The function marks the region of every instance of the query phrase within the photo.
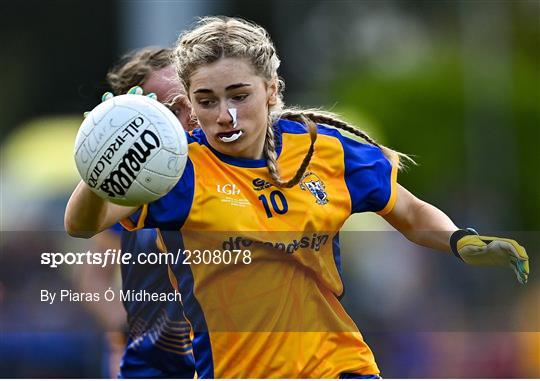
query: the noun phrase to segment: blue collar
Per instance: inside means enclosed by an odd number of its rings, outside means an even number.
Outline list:
[[[230,165],[247,168],[262,168],[267,166],[267,162],[266,158],[260,159],[250,159],[232,156],[224,154],[214,149],[208,142],[205,133],[201,130],[196,132],[199,138],[201,143],[208,147],[215,156],[220,160]],[[281,155],[282,145],[282,133],[280,125],[280,121],[274,125],[274,133],[276,142],[276,146],[277,156]]]

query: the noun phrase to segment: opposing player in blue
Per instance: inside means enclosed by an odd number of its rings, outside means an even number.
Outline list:
[[[457,255],[464,262],[475,265],[494,265],[512,268],[520,282],[526,283],[528,275],[528,258],[524,248],[511,239],[478,236],[473,230],[458,229],[448,216],[435,207],[417,198],[396,182],[399,163],[405,156],[379,144],[365,133],[342,121],[335,115],[315,110],[286,110],[282,101],[282,88],[277,72],[280,62],[268,33],[261,27],[241,19],[211,17],[200,20],[194,28],[182,34],[175,49],[176,69],[191,102],[200,127],[189,134],[189,159],[182,178],[169,193],[157,201],[138,207],[121,207],[101,199],[82,182],[78,185],[67,206],[65,224],[69,234],[86,237],[107,228],[121,219],[127,229],[146,227],[161,228],[160,235],[169,250],[184,248],[184,262],[173,266],[175,280],[185,300],[185,313],[194,330],[193,347],[198,377],[205,378],[373,378],[381,374],[372,352],[338,299],[343,292],[339,247],[339,230],[351,213],[376,212],[414,243]],[[364,143],[342,136],[340,128],[364,139]],[[210,262],[202,249],[211,253]]]
[[[126,349],[121,360],[119,378],[194,378],[194,364],[190,334],[190,327],[184,318],[181,302],[149,302],[123,301],[128,319],[128,328]],[[115,94],[123,94],[128,92],[142,94],[143,90],[169,107],[187,130],[193,123],[190,118],[191,110],[185,94],[177,78],[171,59],[172,50],[165,48],[144,48],[126,55],[107,75],[108,83]],[[169,279],[167,264],[151,264],[131,263],[121,265],[122,287],[124,291],[130,290],[135,291],[144,290],[148,292],[169,294],[176,292]],[[121,247],[123,252],[129,252],[135,255],[139,253],[162,253],[164,249],[159,243],[156,229],[144,229],[137,232],[129,232],[121,228]],[[112,96],[111,92],[105,94],[104,99]]]

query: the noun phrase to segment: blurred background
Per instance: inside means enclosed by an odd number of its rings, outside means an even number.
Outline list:
[[[385,378],[540,377],[540,285],[537,261],[540,245],[540,2],[536,0],[490,1],[317,1],[287,0],[265,1],[36,1],[0,1],[0,43],[2,47],[0,111],[0,377],[115,377],[115,345],[112,326],[122,320],[122,310],[111,307],[111,321],[105,322],[89,303],[47,305],[39,302],[39,288],[80,288],[80,268],[49,269],[39,264],[39,253],[75,244],[90,247],[99,243],[68,239],[62,230],[65,204],[78,179],[72,156],[73,142],[84,111],[94,108],[106,88],[105,72],[127,51],[149,45],[171,46],[181,30],[192,24],[197,16],[214,15],[242,16],[266,27],[276,43],[282,62],[280,74],[286,82],[285,103],[304,106],[320,106],[339,113],[386,145],[412,155],[419,164],[400,174],[398,181],[419,197],[445,210],[460,227],[472,226],[486,234],[499,234],[519,239],[532,257],[530,285],[521,288],[509,270],[468,268],[449,256],[433,253],[408,243],[376,216],[353,216],[344,227],[342,251],[346,292],[343,301],[374,351]]]

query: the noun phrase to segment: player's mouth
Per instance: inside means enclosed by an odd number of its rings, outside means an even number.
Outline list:
[[[222,132],[216,134],[218,139],[222,141],[222,142],[229,143],[233,142],[237,140],[243,135],[243,131],[241,130],[232,130],[234,131]]]

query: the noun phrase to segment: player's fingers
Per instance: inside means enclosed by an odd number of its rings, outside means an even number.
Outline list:
[[[512,240],[498,240],[493,242],[488,246],[495,245],[501,249],[509,255],[521,260],[528,260],[528,257],[524,248],[524,247],[520,246],[516,241]]]
[[[142,95],[144,94],[144,90],[139,86],[135,86],[130,89],[129,89],[127,93],[129,94]]]
[[[516,241],[515,246],[515,248],[521,260],[528,260],[529,258],[527,254],[526,250],[523,246],[519,245]]]
[[[522,284],[523,284],[522,277],[515,263],[511,263],[510,266],[513,271],[515,274],[518,281],[519,282]]]
[[[522,246],[516,241],[512,239],[503,238],[495,237],[491,237],[483,236],[482,239],[486,242],[490,242],[489,245],[496,245],[506,251],[509,250],[511,251],[512,255],[523,260],[527,260],[528,256],[524,247]]]
[[[527,283],[529,272],[529,265],[528,260],[526,261],[518,260],[517,263],[517,267],[521,277],[522,277],[522,284],[523,284]]]
[[[516,275],[516,276],[518,280],[521,284],[526,284],[528,279],[528,261],[516,260],[515,261],[511,261],[511,262],[510,266]]]
[[[157,100],[157,96],[156,94],[152,92],[152,93],[147,94],[146,96],[152,99]]]
[[[86,118],[90,112],[91,111],[87,111],[83,113],[83,118]]]
[[[110,92],[105,92],[102,96],[102,102],[104,102],[114,97],[114,94]]]
[[[525,258],[522,258],[519,254],[520,249],[525,250],[523,247],[519,246],[516,241],[515,245],[511,242],[507,243],[512,247],[511,249],[505,245],[509,258],[511,268],[515,271],[518,278],[523,285],[527,282],[529,271],[529,267],[528,258],[525,252],[524,254]]]

